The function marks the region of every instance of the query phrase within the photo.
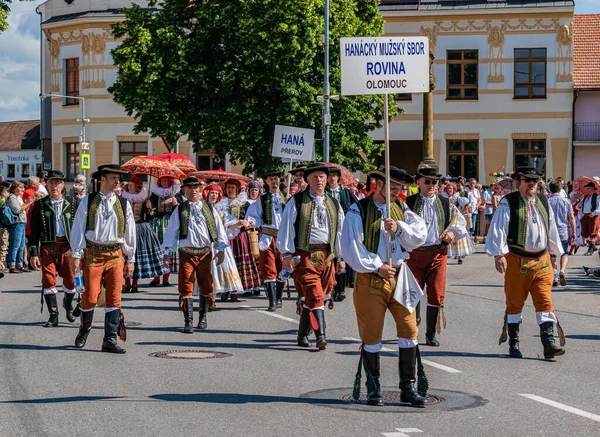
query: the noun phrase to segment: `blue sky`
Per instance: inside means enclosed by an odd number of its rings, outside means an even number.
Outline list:
[[[14,1],[11,7],[12,12],[9,18],[9,30],[0,34],[0,121],[39,119],[39,17],[35,12],[35,7],[45,0],[35,0],[33,1]],[[576,13],[600,13],[600,0],[576,0]]]

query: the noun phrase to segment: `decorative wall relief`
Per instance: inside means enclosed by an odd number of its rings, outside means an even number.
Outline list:
[[[60,60],[60,46],[57,40],[53,39],[48,40],[49,45],[49,49],[51,57],[51,92],[56,93],[60,92],[60,86],[62,74],[62,70]]]
[[[492,26],[489,24],[487,28],[488,32],[488,58],[493,61],[489,64],[488,83],[504,83],[503,66],[502,60],[503,56],[504,44],[505,39],[504,34],[506,27],[504,24],[500,26]]]
[[[556,82],[572,82],[573,78],[572,73],[572,60],[573,22],[568,25],[558,26],[556,35],[557,47],[557,56],[559,59],[556,63],[557,76],[556,77]]]

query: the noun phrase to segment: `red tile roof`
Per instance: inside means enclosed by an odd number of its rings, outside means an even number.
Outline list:
[[[40,125],[40,120],[32,120],[28,121],[0,122],[0,150],[22,150],[22,143],[27,142],[27,138],[35,133],[36,129],[34,129]],[[39,127],[37,133],[39,142]]]
[[[573,77],[575,89],[600,89],[600,14],[576,14],[574,17],[574,44],[573,65],[574,75]]]

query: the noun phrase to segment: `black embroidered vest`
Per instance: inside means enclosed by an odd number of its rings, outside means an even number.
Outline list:
[[[439,194],[437,194],[434,204],[438,220],[438,228],[441,235],[448,227],[451,221],[452,210],[450,206],[450,200]],[[422,210],[424,202],[420,194],[418,193],[407,198],[406,203],[410,210],[422,217]]]
[[[509,228],[507,238],[507,242],[510,252],[520,256],[535,257],[543,255],[547,250],[544,250],[538,253],[525,252],[525,245],[527,234],[527,225],[529,217],[529,212],[527,203],[517,190],[503,197],[508,201],[510,213]],[[538,193],[536,200],[536,205],[543,219],[547,238],[549,235],[549,202],[547,197]]]
[[[179,240],[184,240],[188,238],[189,231],[190,209],[190,202],[187,200],[178,206],[178,211],[180,223],[179,230]],[[211,243],[217,241],[217,230],[216,223],[213,212],[213,206],[206,202],[202,202],[202,210],[208,229]]]

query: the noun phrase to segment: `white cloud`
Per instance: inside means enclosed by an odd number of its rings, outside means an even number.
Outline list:
[[[9,26],[8,30],[0,34],[0,121],[39,119],[39,89],[40,77],[39,73],[40,39],[40,17],[35,11],[36,6],[44,2],[42,0],[35,1],[13,2],[8,20]]]

